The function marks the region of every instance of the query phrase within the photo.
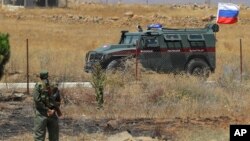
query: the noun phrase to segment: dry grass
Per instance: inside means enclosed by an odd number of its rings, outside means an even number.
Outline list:
[[[199,117],[213,117],[226,116],[234,118],[234,117],[241,116],[248,118],[249,94],[248,96],[249,87],[245,85],[238,83],[237,82],[227,86],[223,86],[219,83],[210,84],[196,78],[179,75],[167,75],[145,74],[140,82],[132,81],[128,81],[121,76],[117,76],[112,78],[113,81],[109,81],[106,87],[104,109],[100,111],[96,109],[95,97],[94,93],[88,90],[70,90],[66,92],[72,96],[68,97],[73,105],[65,107],[66,111],[70,111],[67,115],[87,115],[91,117],[99,119],[102,118],[123,118],[127,119],[136,118],[167,118],[180,117],[184,118],[188,117],[192,118]],[[76,102],[72,100],[77,99]],[[72,110],[66,110],[71,108]],[[86,107],[82,109],[81,107]]]
[[[180,131],[180,134],[183,135],[179,137],[178,140],[183,141],[202,141],[200,140],[207,141],[227,141],[229,139],[228,130],[220,129],[218,130],[217,128],[216,130],[211,128],[212,129],[205,129],[194,127],[195,128],[191,129]]]
[[[134,73],[109,75],[105,92],[105,101],[103,110],[97,110],[96,107],[94,91],[91,89],[85,89],[63,90],[66,101],[62,107],[66,117],[71,117],[76,118],[87,115],[90,118],[94,118],[98,119],[103,118],[148,118],[197,117],[207,117],[228,116],[233,118],[242,117],[249,120],[249,79],[250,68],[249,47],[249,36],[250,23],[245,23],[250,15],[247,10],[242,10],[240,15],[241,21],[234,25],[220,25],[221,30],[217,34],[217,65],[216,72],[209,79],[215,82],[210,84],[196,78],[183,75],[159,74],[141,72],[139,81],[135,81]],[[135,30],[136,22],[126,20],[120,24],[120,22],[100,23],[79,23],[55,22],[41,18],[41,15],[51,16],[56,15],[67,15],[102,16],[103,18],[116,17],[123,17],[124,12],[128,11],[132,11],[137,15],[144,15],[148,17],[152,16],[156,14],[174,18],[189,17],[198,17],[200,18],[209,13],[216,14],[216,9],[194,10],[190,8],[182,9],[173,9],[167,6],[124,5],[84,5],[65,9],[28,9],[12,13],[1,10],[0,19],[0,26],[1,32],[8,32],[10,35],[10,40],[12,52],[10,61],[6,68],[8,73],[19,72],[18,76],[6,76],[5,81],[21,82],[25,80],[26,62],[26,57],[25,50],[27,37],[29,39],[30,55],[30,63],[31,81],[35,81],[38,79],[32,74],[36,74],[42,69],[46,69],[52,74],[54,80],[63,81],[75,81],[90,80],[89,74],[83,73],[83,60],[86,52],[104,44],[118,42],[120,31],[126,29]],[[205,129],[194,135],[193,131],[182,131],[187,135],[179,140],[196,140],[207,137],[206,133],[212,131],[209,129]],[[244,73],[243,82],[239,83],[240,74],[239,71],[239,41],[240,37],[243,41],[243,67]],[[162,18],[161,19],[145,20],[138,21],[144,26],[153,22],[162,22]],[[184,23],[177,24],[169,22],[164,24],[170,27],[181,27]],[[212,135],[218,135],[218,139],[225,140],[224,131],[221,131],[221,136],[213,132]],[[5,15],[29,15],[20,19]],[[63,137],[63,140],[78,140],[74,138]],[[4,107],[0,104],[0,109]],[[79,136],[80,140],[85,140]],[[32,140],[31,136],[27,140]],[[29,18],[30,14],[34,17]],[[23,139],[26,139],[25,134]]]
[[[182,23],[171,22],[171,18],[176,19],[186,17],[196,17],[201,18],[209,13],[214,14],[216,13],[216,9],[194,10],[190,8],[176,9],[167,6],[121,5],[81,5],[83,6],[74,7],[67,9],[55,8],[57,9],[33,9],[21,10],[17,12],[8,12],[1,10],[3,14],[0,15],[0,26],[1,32],[8,32],[10,35],[10,41],[12,49],[12,55],[10,62],[7,66],[7,71],[11,73],[15,72],[19,72],[24,75],[26,68],[26,39],[29,38],[30,58],[30,70],[33,75],[42,69],[46,69],[53,73],[53,75],[60,76],[60,79],[66,79],[69,81],[85,79],[87,75],[83,72],[84,58],[86,52],[104,44],[115,43],[119,40],[120,31],[124,29],[135,30],[135,26],[139,22],[145,27],[148,23],[159,22],[171,27],[193,26]],[[250,33],[246,32],[249,28],[249,24],[244,23],[249,15],[247,10],[241,10],[241,17],[242,21],[234,25],[220,25],[221,29],[217,36],[218,41],[217,46],[217,69],[214,77],[217,78],[221,76],[225,73],[231,73],[232,70],[237,73],[235,77],[239,77],[239,39],[242,38],[243,42],[243,69],[246,77],[249,77],[249,60],[247,52],[249,52],[248,46],[249,46],[248,38]],[[101,23],[73,23],[62,21],[61,22],[48,20],[51,18],[42,18],[45,17],[52,17],[56,15],[66,16],[69,15],[77,15],[107,18],[114,17],[121,17],[121,20],[117,22]],[[145,20],[139,20],[135,21],[127,20],[122,15],[127,11],[132,11],[137,15],[142,15],[146,17],[154,17],[154,15],[159,15],[167,17],[170,17],[169,22],[160,18],[159,19]],[[24,76],[13,80],[9,77],[9,81],[24,81]],[[30,79],[36,80],[35,76]],[[63,76],[67,76],[67,78],[62,78]]]
[[[200,18],[205,16],[209,13],[216,14],[216,8],[202,10],[198,9],[194,10],[190,8],[174,9],[170,7],[166,6],[124,5],[83,5],[81,6],[73,7],[66,9],[57,8],[53,9],[32,9],[22,10],[15,12],[8,12],[1,10],[3,14],[0,15],[0,26],[1,32],[8,32],[10,35],[10,41],[12,49],[12,56],[7,67],[7,72],[20,72],[24,74],[26,70],[26,39],[29,38],[30,56],[30,70],[32,74],[39,72],[42,69],[46,69],[53,73],[53,75],[60,76],[67,76],[68,81],[86,79],[86,75],[83,71],[83,60],[86,52],[104,44],[115,43],[119,40],[120,31],[124,29],[135,30],[135,26],[139,21],[144,26],[153,22],[159,22],[171,27],[181,27],[185,26],[184,23],[171,22],[171,18],[176,19],[186,17],[196,17]],[[244,23],[249,15],[247,10],[241,10],[241,17],[242,21],[234,25],[222,25],[220,31],[217,35],[218,42],[217,45],[217,67],[215,77],[219,77],[224,74],[227,69],[235,71],[239,74],[239,39],[242,38],[243,42],[243,48],[244,72],[249,78],[249,61],[247,52],[249,52],[248,45],[249,47],[248,37],[250,33],[246,32],[249,28],[249,24]],[[42,18],[45,17],[52,17],[56,15],[66,16],[69,15],[77,15],[107,18],[114,17],[119,17],[122,19],[117,22],[101,23],[74,23],[51,21],[50,18]],[[155,15],[170,17],[169,22],[160,18],[158,19],[133,21],[124,19],[123,14],[127,11],[132,11],[137,15],[142,15],[146,17],[152,17]],[[21,81],[17,79],[25,79],[21,77],[9,81]],[[33,76],[31,79],[37,80]]]

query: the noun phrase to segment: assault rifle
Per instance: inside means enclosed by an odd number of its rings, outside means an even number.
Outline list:
[[[62,113],[60,109],[60,93],[58,87],[53,87],[52,91],[48,80],[47,78],[45,83],[48,91],[49,97],[49,101],[50,101],[48,106],[49,106],[50,109],[54,109],[56,113],[57,116],[60,117],[62,116]]]
[[[59,99],[57,102],[57,98],[61,96],[60,95],[58,88],[56,87],[54,88],[53,88],[52,92],[53,93],[49,92],[51,94],[50,97],[50,106],[52,110],[53,108],[56,112],[56,115],[59,117],[63,116],[62,115],[62,113],[60,109],[60,97]],[[48,91],[51,91],[51,87],[50,90]]]

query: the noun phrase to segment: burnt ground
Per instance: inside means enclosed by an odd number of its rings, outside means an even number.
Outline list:
[[[82,118],[78,119],[68,118],[61,119],[60,124],[60,134],[63,134],[67,136],[76,136],[82,133],[90,134],[93,133],[102,133],[108,136],[121,132],[126,131],[134,137],[141,136],[148,136],[153,138],[157,137],[158,139],[165,140],[175,140],[179,131],[184,129],[195,128],[212,128],[210,129],[218,128],[227,129],[229,124],[234,119],[224,116],[219,117],[207,118],[190,118],[156,119],[143,118],[135,119],[96,119]],[[2,94],[0,97],[0,140],[7,140],[13,136],[17,136],[24,133],[32,134],[33,122],[33,118],[34,114],[32,106],[32,96],[22,96],[22,98],[17,98],[12,94],[8,96]]]

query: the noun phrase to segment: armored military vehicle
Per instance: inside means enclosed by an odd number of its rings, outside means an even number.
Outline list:
[[[121,64],[129,57],[138,57],[139,60],[142,66],[147,69],[159,72],[186,72],[190,74],[200,75],[208,72],[214,72],[216,67],[216,56],[215,54],[216,50],[215,46],[216,42],[215,32],[219,32],[219,26],[216,24],[209,24],[202,28],[183,28],[181,29],[165,28],[160,24],[153,24],[148,26],[147,30],[143,31],[141,27],[139,26],[138,32],[122,31],[120,40],[118,44],[105,45],[93,51],[90,51],[86,54],[84,70],[87,72],[91,72],[92,68],[95,63],[100,63],[103,69],[114,69],[122,66]]]
[[[5,33],[0,33],[0,79],[1,79],[4,73],[4,67],[5,65],[8,61],[10,57],[10,50],[9,39],[9,35]]]

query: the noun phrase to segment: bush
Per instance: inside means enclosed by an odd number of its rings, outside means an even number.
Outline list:
[[[0,33],[0,79],[1,79],[4,73],[4,68],[5,64],[9,61],[10,55],[10,50],[9,39],[9,35],[5,33]]]
[[[102,69],[100,64],[98,64],[94,65],[94,66],[92,74],[92,84],[95,89],[96,96],[96,100],[98,104],[98,108],[102,108],[103,106],[104,101],[103,98],[104,88],[106,77],[105,73]]]

